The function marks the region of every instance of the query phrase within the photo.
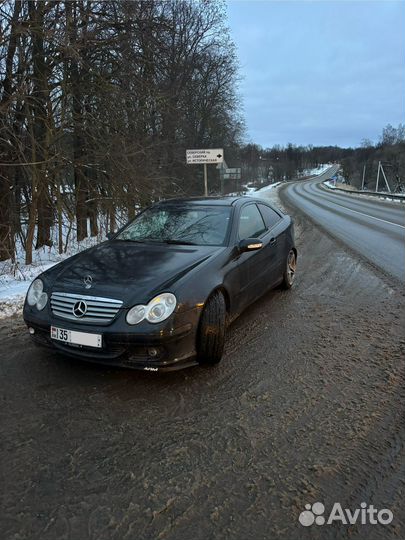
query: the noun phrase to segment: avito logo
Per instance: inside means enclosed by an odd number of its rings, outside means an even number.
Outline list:
[[[325,510],[325,505],[321,502],[305,505],[305,510],[300,513],[299,518],[300,524],[307,527],[314,524],[319,525],[329,525],[335,522],[339,522],[344,525],[350,525],[358,523],[362,524],[376,524],[387,525],[391,523],[393,519],[393,514],[391,510],[387,509],[381,509],[379,510],[372,505],[368,505],[364,502],[361,503],[359,508],[353,510],[345,508],[338,502],[334,503],[328,517],[324,516]]]

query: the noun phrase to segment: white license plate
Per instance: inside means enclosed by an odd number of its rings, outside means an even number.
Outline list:
[[[51,338],[62,342],[71,344],[88,346],[92,347],[101,348],[102,346],[102,335],[100,334],[87,333],[69,330],[52,326],[50,330]]]

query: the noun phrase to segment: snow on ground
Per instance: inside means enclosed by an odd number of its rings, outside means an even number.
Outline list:
[[[272,186],[267,186],[261,189],[256,192],[256,196],[264,199],[268,202],[275,207],[280,209],[282,212],[287,213],[281,202],[278,193],[279,189],[284,182],[278,182],[275,184],[270,185]]]
[[[240,192],[236,192],[228,193],[227,196],[249,196],[256,197],[260,193],[271,190],[277,187],[283,183],[281,182],[275,182],[277,183],[267,185],[261,188],[257,188],[245,185],[242,186],[243,190]]]
[[[282,182],[277,182],[263,187],[259,189],[254,193],[258,194],[256,193],[262,193],[266,191],[272,190],[276,188],[282,184]]]
[[[283,210],[281,202],[278,195],[278,189],[284,182],[276,182],[276,183],[265,186],[253,192],[246,193],[246,195],[259,198],[263,198],[275,206]]]
[[[301,176],[314,176],[319,175],[323,173],[334,164],[330,163],[326,163],[328,164],[322,164],[318,165],[318,167],[310,169],[304,169],[301,174]]]
[[[26,292],[30,284],[35,277],[48,268],[52,267],[57,262],[49,262],[48,264],[29,265],[15,266],[13,272],[3,273],[0,277],[0,319],[2,318],[11,316],[17,313],[22,309]],[[11,263],[10,261],[6,261],[6,263]]]
[[[54,243],[52,247],[44,247],[33,251],[33,263],[29,265],[24,264],[25,253],[20,242],[17,243],[16,256],[15,262],[8,260],[0,262],[0,319],[17,314],[22,310],[25,296],[30,284],[38,275],[59,262],[106,239],[104,231],[97,236],[78,242],[74,239],[75,231],[71,230],[70,233],[71,238],[68,243],[65,252],[61,254],[58,253],[57,231],[56,227],[52,229],[51,236]],[[69,227],[64,224],[63,244],[65,248]],[[100,229],[105,231],[104,226]]]
[[[334,189],[336,189],[336,184],[332,181],[333,182],[329,181],[324,181],[323,184],[329,188]]]

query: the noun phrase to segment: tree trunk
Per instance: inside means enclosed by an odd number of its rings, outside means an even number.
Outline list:
[[[38,201],[38,232],[37,236],[36,249],[38,249],[43,246],[52,246],[51,234],[51,227],[53,223],[53,213],[52,208],[50,202],[50,198],[49,193],[45,185],[41,185],[40,194]]]
[[[83,31],[86,19],[78,21],[77,3],[66,2],[65,6],[70,48],[75,49],[70,61],[70,89],[73,105],[73,164],[74,170],[75,204],[76,222],[77,228],[76,232],[77,240],[81,241],[87,237],[87,210],[86,203],[88,188],[88,181],[83,169],[84,147],[85,143],[83,133],[83,97],[81,89],[82,83],[78,57],[83,53],[79,45],[78,30],[79,23]]]
[[[49,98],[48,79],[48,69],[45,58],[44,41],[44,11],[47,4],[40,2],[29,2],[28,6],[30,21],[30,31],[32,39],[33,75],[32,110],[34,114],[34,127],[33,132],[36,158],[36,171],[38,191],[37,209],[38,213],[38,231],[36,249],[46,245],[51,246],[50,230],[52,222],[52,211],[48,188],[47,167],[46,163],[48,156],[48,113],[47,102]]]
[[[10,258],[14,258],[15,246],[15,234],[14,225],[15,221],[12,214],[13,206],[13,197],[12,191],[15,172],[13,167],[2,167],[0,170],[0,261]],[[11,23],[10,35],[5,62],[5,74],[2,83],[2,93],[0,103],[0,110],[5,111],[9,104],[13,94],[12,82],[13,72],[13,62],[19,38],[19,30],[18,21],[21,8],[21,0],[15,0]],[[8,145],[2,153],[2,161],[9,162],[13,159]]]
[[[88,206],[88,212],[90,224],[90,235],[93,237],[98,235],[99,231],[98,222],[97,220],[98,216],[97,205],[96,201],[91,201],[91,202]]]
[[[15,257],[14,256],[14,232],[12,228],[13,221],[12,216],[12,196],[11,184],[8,177],[6,174],[3,174],[4,168],[0,171],[0,261]],[[12,169],[9,167],[8,176]]]
[[[36,223],[37,211],[37,194],[35,190],[33,190],[31,203],[29,211],[29,215],[27,233],[25,251],[25,264],[32,264],[32,259],[33,243]]]
[[[115,209],[112,203],[109,212],[109,232],[114,233],[116,230],[116,224]]]

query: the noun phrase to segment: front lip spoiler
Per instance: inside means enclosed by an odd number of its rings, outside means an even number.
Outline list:
[[[183,357],[177,358],[170,360],[152,360],[148,361],[134,360],[130,360],[130,354],[121,358],[111,358],[105,357],[89,356],[82,354],[78,354],[71,350],[63,348],[54,343],[49,343],[48,346],[51,349],[56,350],[66,357],[72,358],[76,360],[99,365],[143,371],[158,372],[166,372],[182,370],[182,369],[190,367],[198,366],[199,364],[195,356],[191,356],[187,355]]]
[[[183,358],[177,358],[172,360],[166,361],[147,362],[133,361],[129,359],[120,359],[114,362],[107,359],[93,358],[71,354],[68,352],[63,351],[62,354],[76,359],[77,360],[94,364],[127,369],[162,373],[166,372],[177,371],[190,367],[198,366],[199,364],[195,357],[188,356]]]

